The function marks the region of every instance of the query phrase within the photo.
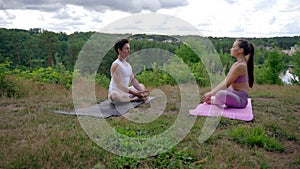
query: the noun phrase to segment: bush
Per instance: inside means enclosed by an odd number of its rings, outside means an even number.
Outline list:
[[[184,84],[190,84],[194,82],[195,81],[201,83],[208,83],[204,79],[200,77],[202,74],[201,72],[200,75],[197,71],[203,67],[198,66],[201,64],[197,64],[194,69],[195,69],[195,73],[191,72],[194,71],[186,64],[180,59],[176,58],[171,58],[169,61],[162,66],[157,66],[155,62],[152,64],[152,68],[144,71],[137,75],[137,79],[147,86],[171,85]],[[197,77],[194,76],[196,75]]]
[[[27,79],[36,81],[40,83],[41,84],[48,83],[52,83],[64,85],[65,87],[69,89],[71,87],[72,81],[72,73],[68,71],[61,70],[61,71],[56,70],[51,67],[46,67],[48,68],[40,68],[35,70],[29,71],[31,70],[20,71],[22,70],[14,70],[15,73],[19,73],[18,74],[19,77]]]
[[[19,97],[20,93],[19,91],[20,91],[19,89],[13,81],[7,79],[9,78],[2,76],[0,76],[0,96],[13,97]]]
[[[260,127],[250,128],[251,129],[244,127],[239,127],[241,128],[237,128],[228,132],[230,138],[234,141],[241,144],[250,146],[251,147],[257,146],[265,149],[268,151],[277,151],[282,152],[286,149],[281,145],[281,143],[274,138],[272,137],[268,137],[265,133],[264,129]]]
[[[0,63],[0,96],[14,97],[18,97],[19,95],[19,89],[14,82],[9,79],[8,76],[12,73],[9,70],[10,62]]]
[[[106,88],[108,88],[109,87],[110,79],[105,76],[105,74],[99,74],[99,72],[96,76],[96,83]]]

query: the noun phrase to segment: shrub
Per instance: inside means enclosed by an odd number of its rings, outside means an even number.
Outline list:
[[[241,127],[237,128],[228,132],[229,137],[234,141],[241,144],[250,146],[251,147],[257,146],[265,149],[268,151],[276,151],[283,152],[285,149],[281,144],[279,141],[272,137],[268,137],[265,133],[264,129],[260,127],[250,128],[251,129],[244,127]]]
[[[10,62],[0,63],[0,96],[15,97],[19,96],[19,89],[14,82],[9,79],[8,76],[12,73],[9,70]]]
[[[96,76],[96,83],[106,88],[108,88],[109,87],[110,79],[105,76],[105,74],[99,74],[99,72]]]
[[[161,66],[157,66],[155,62],[152,64],[152,68],[150,69],[145,70],[139,74],[137,75],[137,79],[147,86],[149,85],[153,86],[166,85],[187,84],[193,83],[194,78],[196,82],[202,82],[202,80],[199,76],[195,78],[194,75],[196,75],[196,73],[193,74],[191,69],[180,59],[176,58],[171,58],[168,62]]]
[[[41,68],[33,70],[27,70],[23,71],[19,70],[14,70],[15,73],[19,73],[18,74],[19,77],[27,79],[36,81],[40,83],[41,84],[48,83],[52,83],[64,85],[66,88],[70,88],[72,83],[72,73],[68,71],[62,70],[59,71],[51,67],[46,67],[48,68]]]

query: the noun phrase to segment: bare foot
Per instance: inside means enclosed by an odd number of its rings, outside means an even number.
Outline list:
[[[142,98],[139,97],[135,97],[133,98],[129,101],[134,102],[145,102],[147,99],[147,97],[140,97]]]

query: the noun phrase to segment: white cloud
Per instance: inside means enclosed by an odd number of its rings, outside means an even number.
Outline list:
[[[81,6],[89,10],[93,10],[103,12],[107,10],[118,10],[126,12],[137,13],[141,12],[143,10],[149,10],[154,12],[162,8],[172,8],[180,6],[184,6],[189,3],[185,0],[150,0],[152,1],[146,0],[104,0],[98,1],[100,0],[88,0],[82,1],[66,0],[62,1],[58,0],[37,0],[39,1],[33,0],[12,0],[5,2],[0,1],[0,5],[1,9],[31,9],[44,11],[48,12],[57,10],[67,5]]]
[[[197,29],[196,27],[185,21],[173,16],[153,13],[148,13],[150,14],[138,14],[132,15],[129,17],[124,18],[113,23],[108,25],[102,29],[101,28],[101,32],[110,33],[131,33],[136,34],[147,33],[156,34],[179,35],[201,35]]]
[[[255,37],[283,36],[291,36],[300,35],[300,22],[298,18],[300,18],[300,0],[212,0],[208,1],[190,0],[155,0],[151,1],[147,0],[129,0],[125,1],[121,0],[91,0],[81,1],[67,0],[63,1],[55,0],[43,0],[39,1],[31,0],[13,0],[5,2],[0,0],[0,27],[13,28],[28,29],[36,27],[58,32],[60,31],[70,33],[77,31],[97,31],[103,27],[122,18],[132,15],[134,13],[146,13],[153,12],[175,16],[197,27],[200,32],[207,36]],[[165,29],[162,24],[161,29]]]

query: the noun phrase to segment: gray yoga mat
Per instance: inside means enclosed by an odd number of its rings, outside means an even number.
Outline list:
[[[98,104],[92,105],[88,107],[84,108],[77,109],[74,111],[70,111],[72,112],[58,110],[52,111],[55,113],[67,115],[87,116],[90,116],[100,118],[107,118],[113,116],[120,116],[126,113],[131,109],[138,107],[139,105],[145,103],[142,101],[134,102],[122,103],[112,104],[107,100]],[[151,101],[154,98],[150,98]]]

